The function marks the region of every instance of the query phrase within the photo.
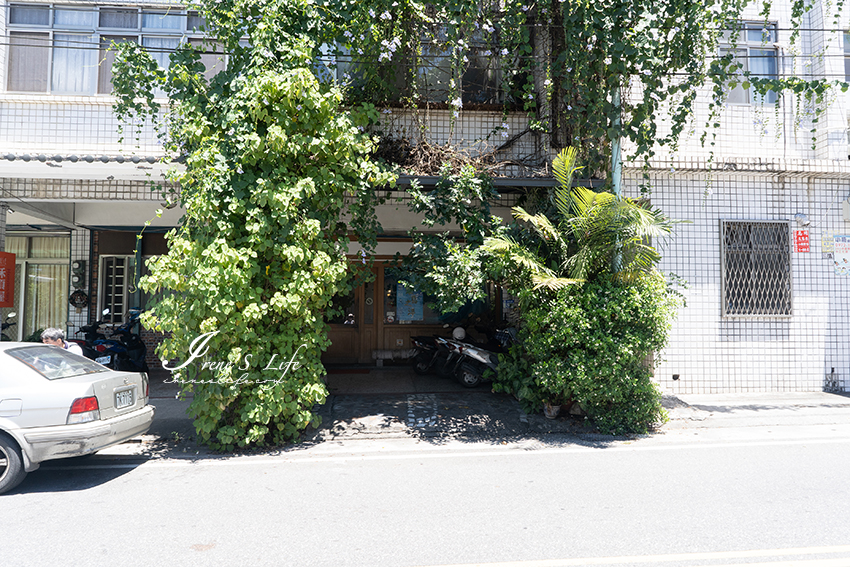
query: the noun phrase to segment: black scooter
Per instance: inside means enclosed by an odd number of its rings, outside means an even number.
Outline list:
[[[12,341],[12,338],[6,334],[6,330],[17,324],[17,321],[8,322],[8,320],[16,317],[16,312],[9,312],[6,317],[6,321],[0,324],[0,340],[5,341]]]
[[[76,334],[83,332],[85,339],[67,339],[71,342],[74,342],[80,346],[85,357],[111,368],[114,367],[112,354],[107,352],[107,338],[102,328],[105,324],[105,316],[109,313],[109,309],[105,309],[102,314],[104,318],[96,321],[93,324],[80,326]]]
[[[138,333],[133,332],[133,328],[140,322],[142,310],[138,308],[131,308],[128,314],[126,322],[113,330],[111,341],[116,337],[121,348],[114,349],[117,356],[115,369],[125,371],[135,371],[148,372],[149,370],[146,360],[147,347]]]
[[[485,375],[489,369],[494,374],[498,372],[498,353],[507,353],[511,346],[516,343],[516,329],[509,328],[496,332],[492,343],[487,345],[487,349],[462,342],[457,349],[460,357],[460,361],[456,368],[456,377],[460,384],[469,388],[475,387],[485,381]]]
[[[442,377],[452,377],[455,373],[459,358],[456,353],[456,340],[435,335],[430,336],[411,336],[411,342],[416,352],[412,357],[412,365],[415,372],[420,375],[435,373]],[[453,334],[457,333],[460,328],[456,328]],[[461,334],[465,336],[465,331]]]

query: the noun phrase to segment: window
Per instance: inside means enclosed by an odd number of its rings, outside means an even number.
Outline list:
[[[364,59],[365,55],[355,46],[352,51],[342,46],[336,56],[323,49],[321,67],[335,68],[336,80],[350,85],[374,99],[397,100],[415,95],[423,101],[443,103],[450,103],[450,98],[459,96],[462,104],[473,103],[496,104],[502,102],[501,75],[498,65],[497,49],[489,45],[477,34],[464,43],[462,48],[449,43],[445,28],[441,28],[433,35],[422,33],[419,38],[420,44],[419,53],[413,54],[401,45],[390,44],[384,46],[385,51],[378,56],[378,74],[380,79],[373,83],[367,82],[367,77],[363,70],[374,65]],[[455,57],[462,57],[463,72],[458,76],[453,72],[452,64]],[[320,70],[320,77],[326,73]]]
[[[49,67],[49,34],[43,33],[11,32],[10,37],[8,82],[8,90],[13,91],[40,92],[47,91]]]
[[[17,340],[21,340],[48,327],[64,328],[68,317],[68,308],[70,237],[66,235],[35,235],[31,236],[20,233],[9,233],[6,240],[6,251],[16,254],[14,307],[8,310],[0,310],[0,316],[4,320],[8,312],[17,312],[17,325],[5,332]]]
[[[407,287],[396,278],[386,277],[384,285],[384,324],[408,324],[412,323],[423,324],[435,324],[440,323],[440,314],[432,310],[427,304],[427,300],[421,291],[413,290]]]
[[[464,70],[460,78],[460,95],[462,103],[498,103],[500,92],[500,76],[495,66],[499,58],[492,56],[494,48],[489,48],[485,42],[474,36],[464,50],[463,59]],[[434,42],[424,37],[421,43],[421,55],[418,62],[417,73],[417,85],[418,95],[424,100],[436,102],[448,102],[451,92],[452,74],[452,63],[454,56],[454,47],[447,44],[445,33],[440,33]]]
[[[35,345],[7,350],[9,355],[19,360],[36,371],[49,380],[62,379],[108,371],[104,367],[88,359],[72,354],[68,351],[50,346]]]
[[[137,36],[114,36],[104,35],[100,37],[99,58],[100,66],[103,71],[99,74],[97,84],[97,92],[100,94],[110,94],[113,88],[111,70],[116,56],[116,52],[112,46],[113,42],[116,44],[127,42],[135,42],[138,40]]]
[[[214,42],[200,38],[189,39],[189,43],[201,51],[200,59],[206,69],[204,76],[207,81],[211,80],[217,73],[223,70],[226,66],[225,58],[222,46]]]
[[[9,23],[13,24],[37,26],[44,26],[49,25],[50,17],[50,10],[49,6],[28,5],[11,5],[9,15]]]
[[[89,8],[83,7],[72,7],[68,8],[64,7],[60,8],[58,7],[54,9],[54,27],[62,29],[83,29],[94,30],[96,26],[96,13]]]
[[[91,35],[73,34],[62,34],[54,33],[51,91],[58,94],[67,93],[92,93],[97,77],[97,66],[98,60],[94,42]]]
[[[130,303],[131,297],[130,289],[135,271],[135,256],[128,255],[101,256],[101,265],[99,274],[100,284],[100,299],[99,312],[109,308],[109,314],[104,317],[106,323],[122,323],[125,312],[131,307]]]
[[[166,30],[181,31],[183,27],[184,16],[178,14],[167,12],[151,12],[142,14],[142,26],[143,30],[151,29],[154,30]]]
[[[134,9],[101,8],[99,12],[99,27],[103,28],[126,29],[134,29],[138,28],[138,11]]]
[[[722,287],[722,316],[788,316],[792,315],[791,284],[790,227],[788,221],[721,221]]]
[[[844,32],[844,39],[843,43],[844,59],[845,81],[850,81],[850,32]]]
[[[778,70],[777,51],[774,45],[776,41],[776,25],[762,22],[744,22],[738,29],[724,32],[720,52],[721,56],[733,53],[735,63],[741,65],[740,73],[737,86],[729,91],[727,102],[735,104],[753,104],[776,103],[778,96],[773,90],[764,95],[759,94],[751,87],[745,90],[741,83],[747,79],[742,73],[749,72],[751,77],[778,79]]]
[[[198,42],[196,27],[203,26],[203,19],[195,12],[185,13],[175,10],[154,10],[123,7],[98,7],[91,5],[45,5],[11,4],[8,10],[9,69],[7,76],[7,90],[15,92],[33,92],[80,95],[109,94],[112,90],[112,65],[116,54],[110,48],[113,40],[117,43],[129,41],[140,43],[165,70],[168,66],[169,54],[183,42]],[[221,70],[223,57],[219,54],[202,56],[210,75]]]

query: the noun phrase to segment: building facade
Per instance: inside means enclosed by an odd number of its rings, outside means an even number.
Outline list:
[[[688,302],[675,323],[656,376],[663,388],[675,392],[713,392],[845,389],[850,386],[850,265],[850,173],[847,94],[836,93],[812,135],[813,115],[790,94],[760,96],[740,86],[730,93],[712,134],[713,146],[700,144],[700,132],[709,115],[708,92],[698,103],[692,135],[686,135],[674,154],[662,149],[648,171],[651,201],[673,218],[690,221],[677,227],[675,239],[662,244],[662,268],[688,283],[682,291]],[[110,41],[134,41],[154,50],[161,65],[167,65],[167,51],[182,42],[201,42],[199,15],[170,3],[126,1],[112,7],[93,2],[56,3],[12,2],[0,12],[0,30],[6,39],[0,50],[0,202],[6,206],[5,250],[17,254],[15,306],[0,313],[17,312],[16,338],[22,339],[47,326],[65,327],[70,335],[109,308],[108,321],[117,323],[130,306],[143,304],[144,297],[134,284],[147,257],[165,251],[163,233],[180,222],[179,207],[156,216],[171,188],[164,180],[161,145],[151,124],[138,124],[134,134],[123,137],[112,111]],[[332,323],[329,362],[368,363],[410,348],[410,336],[432,331],[440,321],[425,309],[406,318],[400,313],[398,285],[380,262],[410,249],[407,231],[419,221],[407,210],[403,188],[377,212],[385,232],[376,251],[376,281],[357,290],[346,305],[357,324]],[[766,76],[799,76],[847,79],[847,20],[836,27],[828,10],[819,5],[806,14],[801,52],[790,49],[791,2],[777,2],[767,20],[754,9],[744,17],[735,53],[750,71]],[[473,154],[496,152],[507,163],[529,160],[547,164],[556,153],[546,135],[528,130],[525,112],[505,112],[490,99],[487,80],[480,80],[475,110],[444,108],[415,116],[400,109],[384,109],[383,128],[397,139],[425,130],[431,144],[452,144]],[[555,185],[555,181],[508,165],[496,182],[503,196],[492,210],[505,218],[524,189]],[[638,197],[645,169],[626,163],[624,191]],[[223,55],[207,54],[204,61],[210,76],[224,64]],[[150,220],[139,247],[135,237]]]

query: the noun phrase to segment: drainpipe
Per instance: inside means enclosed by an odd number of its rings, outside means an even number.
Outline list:
[[[621,160],[621,137],[617,134],[612,141],[611,169],[612,187],[612,191],[616,199],[620,199],[621,193],[622,161]],[[613,128],[618,129],[621,124],[621,97],[619,81],[618,81],[613,91],[612,102],[616,112],[613,123]],[[613,273],[618,273],[621,261],[621,255],[618,250],[612,259],[612,264],[611,268]]]
[[[9,208],[8,204],[4,202],[0,202],[0,251],[5,251],[6,231],[7,216],[7,212]]]
[[[619,197],[621,193],[622,161],[621,160],[621,139],[619,135],[612,141],[611,169],[612,177],[612,191],[615,196]],[[617,112],[613,122],[613,126],[616,130],[621,124],[621,96],[619,83],[614,88],[612,103]]]
[[[132,297],[133,307],[144,308],[141,304],[141,291],[139,287],[140,276],[143,268],[142,245],[142,239],[137,239],[135,254],[135,267],[133,275],[133,284]]]

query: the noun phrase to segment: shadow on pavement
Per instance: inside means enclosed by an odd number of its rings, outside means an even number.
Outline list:
[[[318,428],[305,430],[301,442],[284,448],[247,450],[239,453],[261,454],[271,451],[295,451],[328,441],[343,441],[348,439],[391,438],[418,439],[436,446],[450,441],[489,442],[497,443],[522,436],[544,439],[552,434],[562,438],[582,436],[581,445],[603,446],[620,439],[598,434],[587,419],[563,414],[555,420],[544,419],[542,413],[526,414],[516,399],[508,395],[493,393],[488,382],[470,390],[453,380],[427,375],[418,375],[407,365],[382,367],[330,368],[325,380],[330,394],[325,403],[315,409],[323,421]],[[216,453],[198,444],[191,418],[185,412],[191,399],[177,399],[179,386],[170,382],[170,374],[166,371],[151,372],[151,403],[158,407],[154,423],[145,439],[141,454],[150,458],[207,458],[219,456],[225,458],[234,453]]]

